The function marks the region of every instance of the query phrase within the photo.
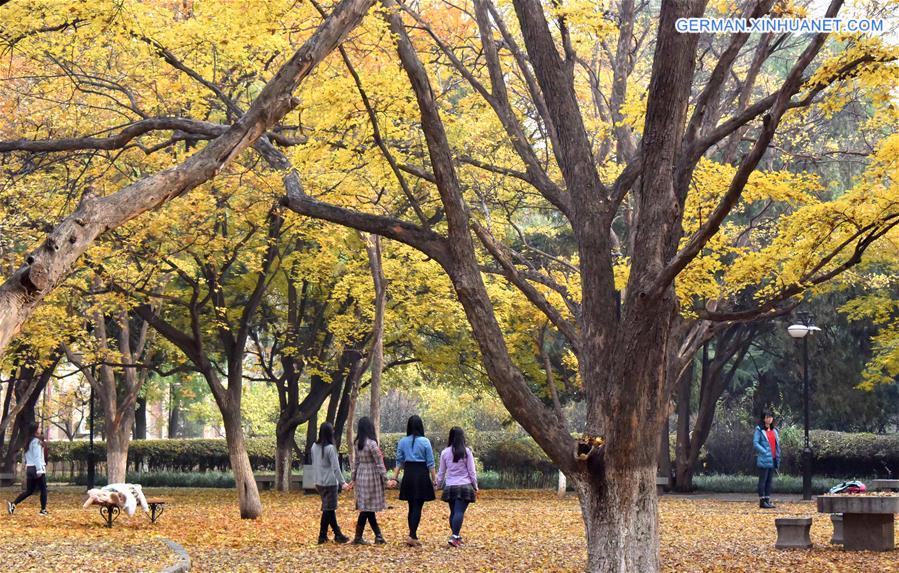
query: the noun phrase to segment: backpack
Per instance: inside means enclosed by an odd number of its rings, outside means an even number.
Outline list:
[[[849,481],[847,482],[843,482],[836,485],[831,488],[828,493],[832,494],[849,493],[847,494],[863,493],[867,491],[867,489],[864,483],[860,481]]]

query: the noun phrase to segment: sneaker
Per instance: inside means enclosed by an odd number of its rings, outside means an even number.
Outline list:
[[[417,539],[410,537],[409,536],[405,542],[406,544],[407,545],[411,547],[417,547],[421,546],[421,542]]]
[[[344,544],[349,542],[350,541],[349,537],[346,536],[341,533],[337,533],[336,535],[335,533],[334,541],[339,544]]]
[[[45,509],[41,509],[43,510],[40,510],[39,515],[45,516],[49,516],[49,512]]]
[[[328,542],[328,538],[326,537],[319,537],[317,543],[319,546]]]
[[[368,541],[360,537],[356,537],[358,538],[353,539],[351,543],[353,545],[371,545],[371,542]]]
[[[384,537],[383,537],[379,535],[375,537],[375,539],[374,543],[377,545],[384,545],[387,543]]]
[[[14,503],[7,501],[7,510],[9,515],[13,515],[15,510],[16,506]]]
[[[451,547],[457,548],[461,546],[461,540],[459,537],[455,536],[451,536],[448,541],[448,545]]]

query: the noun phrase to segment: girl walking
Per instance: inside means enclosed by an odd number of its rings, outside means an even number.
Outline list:
[[[46,463],[45,451],[46,447],[41,431],[37,425],[33,425],[30,432],[32,436],[25,452],[26,478],[26,490],[19,495],[13,502],[7,501],[7,511],[11,516],[19,504],[34,493],[36,489],[40,489],[40,500],[41,506],[40,515],[45,516],[50,515],[46,508],[47,504]]]
[[[356,525],[355,536],[352,543],[356,545],[366,545],[371,544],[363,538],[366,521],[369,523],[374,534],[376,544],[386,544],[376,519],[376,512],[387,509],[385,497],[385,486],[387,479],[387,473],[382,454],[377,441],[373,424],[368,417],[361,417],[357,425],[357,435],[355,440],[356,456],[350,487],[355,489],[356,508],[360,513]]]
[[[753,441],[757,456],[757,466],[759,470],[758,490],[759,502],[759,507],[765,509],[771,509],[775,507],[770,501],[773,477],[779,466],[781,455],[778,430],[774,427],[774,418],[770,412],[763,412],[760,418],[760,423],[755,429]]]
[[[449,519],[451,530],[451,536],[448,541],[449,546],[458,547],[463,543],[460,533],[465,512],[469,504],[475,502],[478,494],[477,478],[473,454],[467,446],[463,430],[459,427],[455,427],[450,430],[447,446],[441,453],[436,485],[443,488],[441,499],[449,505],[450,511]]]
[[[434,485],[436,481],[435,462],[431,443],[424,435],[423,422],[419,416],[414,415],[409,418],[407,425],[407,435],[398,442],[394,480],[399,481],[402,473],[399,499],[408,501],[408,518],[409,536],[405,543],[410,546],[420,546],[417,531],[421,518],[424,503],[436,499]]]
[[[315,486],[322,500],[320,528],[318,544],[325,544],[328,540],[328,531],[329,527],[333,530],[335,543],[347,543],[350,539],[343,534],[337,522],[336,513],[339,492],[347,487],[340,468],[337,451],[334,442],[334,432],[332,424],[326,422],[320,426],[318,439],[311,449],[312,468]]]

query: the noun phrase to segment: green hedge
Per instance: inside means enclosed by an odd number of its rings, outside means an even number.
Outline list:
[[[136,470],[142,467],[151,472],[188,472],[227,471],[230,467],[227,446],[224,439],[173,439],[169,440],[132,440],[129,449],[129,468]],[[471,436],[470,446],[485,469],[508,473],[546,473],[554,471],[552,465],[533,440],[527,436],[522,437],[504,432],[479,432]],[[273,438],[254,438],[247,440],[248,453],[254,470],[273,470],[275,462],[275,442]],[[89,449],[87,441],[72,442],[51,442],[50,447],[50,462],[87,462]],[[380,444],[388,466],[394,463],[397,442],[406,434],[396,433],[386,433],[381,436]],[[437,457],[445,446],[446,437],[430,437]],[[98,461],[106,461],[105,442],[97,441],[94,446]],[[341,446],[341,454],[346,455],[346,444]],[[295,460],[296,467],[302,463]]]
[[[137,468],[145,465],[152,471],[227,471],[230,467],[227,445],[224,439],[172,439],[170,440],[131,440],[128,457],[129,467]],[[272,469],[274,465],[275,443],[274,438],[255,438],[246,440],[248,452],[251,463],[255,469]],[[88,458],[89,446],[87,442],[50,442],[50,462],[86,462]],[[97,441],[94,446],[98,461],[105,461],[106,455],[105,442]]]
[[[824,431],[812,431],[811,436],[815,459],[815,474],[835,477],[864,475],[877,476],[899,475],[899,434],[881,435]],[[129,452],[129,468],[144,468],[152,472],[173,471],[188,472],[227,471],[230,467],[225,439],[174,439],[170,440],[133,440]],[[470,445],[483,468],[505,474],[550,474],[555,471],[551,462],[530,437],[501,432],[478,432],[471,436]],[[747,438],[741,434],[729,442],[710,447],[710,455],[701,460],[700,473],[754,474],[755,470],[750,433]],[[783,460],[780,470],[786,474],[801,474],[802,433],[792,428],[782,430],[782,444]],[[274,438],[255,438],[246,440],[251,463],[255,470],[274,470]],[[50,448],[50,462],[86,462],[88,451],[87,442],[52,442]],[[397,443],[405,434],[386,433],[381,435],[381,447],[388,465],[393,465]],[[430,436],[437,457],[445,445],[445,436]],[[96,441],[95,448],[100,461],[105,460],[105,443]],[[723,455],[715,456],[716,450],[726,452],[731,459],[725,464]],[[345,444],[340,452],[346,454]]]
[[[831,431],[813,430],[810,435],[815,475],[841,477],[858,475],[887,476],[899,476],[899,434],[848,433]],[[699,465],[702,472],[721,474],[755,474],[755,454],[752,442],[753,429],[744,427],[743,431],[725,432],[721,436],[711,435],[705,448],[708,455],[701,456]],[[804,444],[804,432],[798,427],[787,427],[780,430],[782,459],[780,470],[786,474],[801,474],[801,461]]]

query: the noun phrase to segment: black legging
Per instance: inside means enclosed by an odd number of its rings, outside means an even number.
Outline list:
[[[380,528],[377,522],[375,512],[368,511],[364,511],[359,514],[357,522],[357,537],[361,537],[361,535],[364,530],[366,519],[376,537],[382,537]]]
[[[332,509],[327,511],[323,511],[320,522],[320,537],[326,537],[329,526],[337,536],[338,535],[342,534],[336,519],[336,512]]]
[[[37,475],[35,466],[27,466],[26,471],[26,479],[27,489],[14,500],[13,504],[17,505],[34,493],[37,488],[40,488],[40,495],[41,509],[45,511],[47,503],[47,495],[46,474]]]
[[[421,521],[422,511],[425,500],[419,499],[415,499],[411,500],[408,500],[408,520],[409,534],[412,539],[417,539],[417,531],[420,521]]]

